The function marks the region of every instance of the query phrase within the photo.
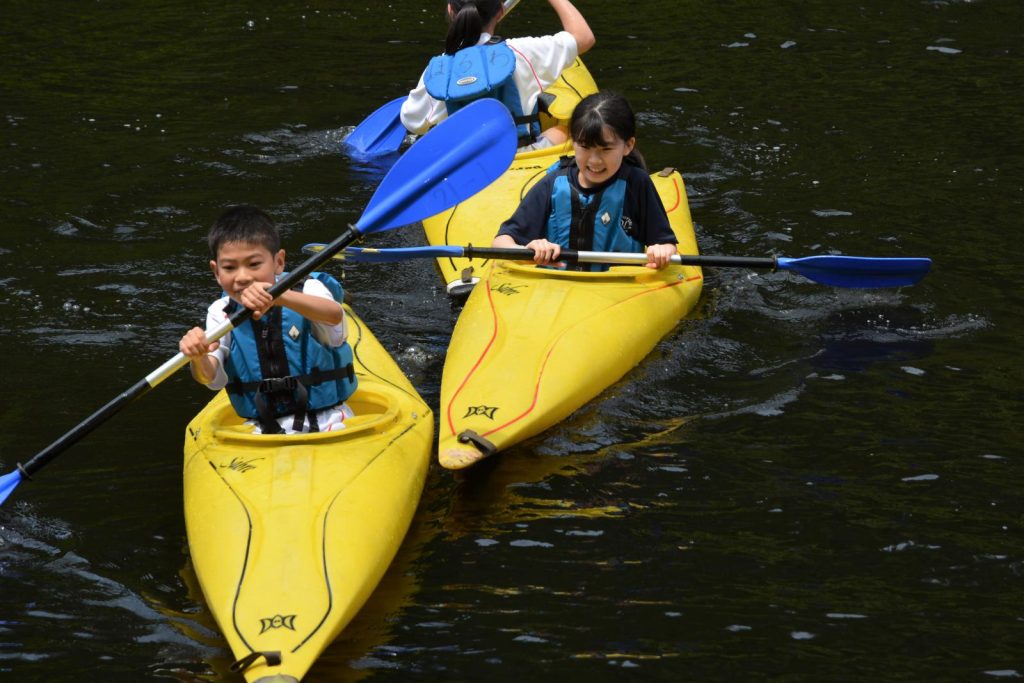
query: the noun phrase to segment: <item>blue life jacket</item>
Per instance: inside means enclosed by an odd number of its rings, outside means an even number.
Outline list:
[[[516,66],[516,55],[503,39],[493,38],[488,43],[461,49],[454,55],[442,54],[431,59],[424,74],[424,83],[429,94],[436,99],[444,101],[449,116],[475,100],[487,97],[498,99],[509,109],[517,126],[520,145],[534,142],[541,131],[537,105],[531,112],[523,112],[520,94],[513,78]]]
[[[258,419],[263,433],[278,433],[282,430],[276,419],[283,415],[295,414],[294,430],[300,431],[308,415],[311,431],[319,431],[314,412],[340,404],[355,392],[357,384],[352,363],[354,353],[347,342],[338,347],[330,347],[320,342],[312,332],[312,323],[298,313],[286,307],[274,306],[259,320],[248,320],[232,330],[232,344],[224,367],[229,380],[226,387],[232,406],[241,417]],[[329,274],[314,272],[310,276],[323,282],[339,305],[343,301],[344,293],[341,284]],[[231,300],[225,310],[229,316],[240,305]]]
[[[548,172],[556,175],[552,188],[551,211],[548,219],[546,239],[567,249],[587,251],[599,251],[641,253],[646,250],[646,246],[626,232],[623,226],[623,213],[627,183],[623,178],[617,178],[597,193],[589,195],[581,193],[572,186],[569,177],[570,170],[575,164],[575,159],[566,156]],[[609,266],[605,264],[577,264],[574,269],[598,272],[607,270]]]

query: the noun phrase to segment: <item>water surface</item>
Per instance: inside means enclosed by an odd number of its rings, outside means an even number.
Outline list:
[[[583,6],[599,40],[587,61],[599,84],[625,93],[640,114],[639,144],[652,167],[675,166],[683,173],[702,251],[709,254],[931,256],[936,269],[921,285],[897,290],[838,290],[785,273],[710,270],[701,304],[637,369],[566,422],[466,476],[432,469],[417,519],[394,565],[364,611],[310,674],[309,681],[544,680],[994,680],[1022,678],[1022,381],[1019,223],[1024,207],[1021,88],[1024,6],[1014,1],[593,2]],[[442,11],[431,4],[223,3],[207,8],[166,0],[148,3],[13,3],[0,18],[0,357],[5,371],[0,462],[8,472],[170,356],[183,329],[200,322],[215,289],[202,243],[208,223],[229,203],[256,202],[278,219],[293,262],[302,243],[327,240],[360,215],[381,176],[380,168],[344,158],[338,143],[367,113],[411,87],[443,35]],[[181,431],[209,396],[182,375],[128,408],[19,489],[0,514],[0,671],[19,680],[78,681],[86,670],[109,680],[229,681],[230,655],[203,603],[188,561],[181,503]],[[346,269],[351,300],[431,405],[436,405],[447,338],[457,314],[428,262]],[[507,34],[541,34],[557,27],[547,4],[527,1],[508,21]],[[423,234],[415,226],[373,236],[373,245],[422,245]]]

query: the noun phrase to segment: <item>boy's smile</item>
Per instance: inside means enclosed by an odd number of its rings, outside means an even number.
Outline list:
[[[256,244],[241,242],[228,242],[220,245],[216,260],[210,261],[210,266],[219,285],[231,298],[237,301],[242,291],[257,281],[273,285],[277,276],[283,272],[285,260],[285,253],[283,249],[273,254],[266,247]]]

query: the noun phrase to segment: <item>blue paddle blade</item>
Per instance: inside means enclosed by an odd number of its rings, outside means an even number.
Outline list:
[[[514,123],[508,109],[497,100],[488,98],[477,101],[461,109],[422,137],[401,156],[380,184],[354,228],[365,234],[409,224],[441,212],[470,197],[489,185],[509,167],[516,152],[517,137]]]
[[[0,505],[4,502],[21,482],[22,476],[19,470],[15,470],[1,477],[0,478]]]
[[[919,281],[929,272],[932,262],[927,258],[885,258],[842,256],[816,256],[794,259],[782,257],[777,258],[777,267],[782,270],[791,270],[817,282],[839,287],[869,288],[876,287],[894,287],[912,285]]]
[[[398,150],[406,136],[406,130],[400,120],[401,107],[406,98],[402,97],[389,102],[376,110],[354,129],[345,139],[344,143],[349,153],[357,157],[365,158],[392,153]]]

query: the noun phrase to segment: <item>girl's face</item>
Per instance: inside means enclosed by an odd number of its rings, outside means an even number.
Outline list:
[[[255,282],[274,284],[277,275],[283,272],[285,260],[285,250],[279,250],[275,255],[264,246],[242,242],[228,242],[220,245],[216,260],[210,261],[210,265],[220,287],[233,299],[237,301],[242,291]]]
[[[610,126],[604,125],[602,129],[602,140],[597,146],[588,146],[574,140],[576,162],[579,169],[579,182],[582,187],[588,188],[597,186],[613,177],[618,171],[622,164],[623,160],[633,149],[635,145],[635,138],[624,140],[616,134]]]

